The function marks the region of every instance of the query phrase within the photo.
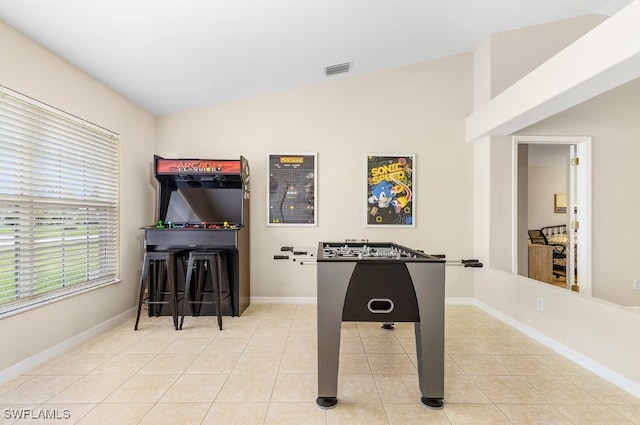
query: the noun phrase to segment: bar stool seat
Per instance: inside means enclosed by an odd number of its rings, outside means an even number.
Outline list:
[[[219,329],[222,330],[222,302],[223,284],[228,294],[229,306],[233,315],[233,311],[232,298],[230,293],[228,275],[226,266],[225,250],[220,250],[194,251],[190,251],[188,257],[188,263],[185,280],[184,299],[179,329],[182,329],[185,316],[186,305],[188,305],[192,315],[197,316],[200,310],[199,307],[203,304],[215,304],[215,308]],[[213,301],[203,301],[204,287],[205,268],[206,266],[212,287],[211,295],[213,296]],[[197,281],[195,291],[191,291],[191,282],[194,275],[194,267],[196,272],[195,277]],[[192,292],[195,292],[195,300],[192,296]]]
[[[140,289],[137,313],[134,329],[137,331],[143,303],[150,306],[150,314],[159,315],[160,311],[160,305],[170,304],[175,329],[178,330],[178,303],[179,301],[177,287],[176,263],[179,258],[183,258],[185,254],[184,251],[147,251],[144,255],[140,284]],[[165,302],[164,297],[169,294],[169,300]],[[145,289],[148,289],[148,295],[145,299]]]

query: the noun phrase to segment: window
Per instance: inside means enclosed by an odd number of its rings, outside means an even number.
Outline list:
[[[118,154],[119,138],[116,134],[0,86],[0,314],[16,311],[94,287],[117,281],[119,272],[118,255]]]

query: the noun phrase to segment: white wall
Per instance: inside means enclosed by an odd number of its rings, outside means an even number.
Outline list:
[[[640,396],[640,370],[637,366],[640,336],[640,315],[636,309],[623,307],[520,276],[497,268],[508,262],[513,252],[491,248],[489,262],[491,267],[474,271],[474,298],[482,305],[519,324],[603,376]],[[639,230],[629,214],[639,207],[639,192],[632,187],[638,180],[638,167],[634,165],[640,147],[634,140],[640,129],[632,117],[638,117],[638,82],[633,82],[528,128],[518,134],[557,135],[593,135],[593,195],[594,295],[598,281],[603,282],[603,276],[596,271],[596,261],[616,258],[612,262],[603,264],[610,275],[615,273],[612,266],[629,270],[637,266],[638,251],[632,245]],[[503,246],[511,243],[512,220],[503,221],[502,205],[513,203],[511,185],[492,184],[490,188],[481,187],[474,195],[474,227],[490,222],[490,246]],[[514,159],[505,152],[511,148],[501,137],[486,137],[474,142],[474,152],[480,153],[474,160],[474,178],[485,181],[488,172],[492,183],[501,182]],[[507,55],[523,55],[527,50],[517,46],[517,51],[503,50],[483,44],[476,54]],[[603,244],[606,232],[613,227],[618,229],[615,243]],[[628,198],[621,212],[611,210],[611,201],[621,202]],[[538,297],[544,300],[545,309],[542,313],[535,309]],[[474,240],[474,247],[486,253],[486,244]],[[517,32],[517,39],[522,42],[528,35],[526,29]],[[534,31],[529,42],[535,42],[538,31]],[[487,59],[479,60],[481,68]],[[490,85],[494,78],[483,83]],[[551,56],[554,46],[549,46]],[[603,255],[606,250],[614,251]]]
[[[512,225],[513,205],[512,196],[502,196],[496,194],[513,193],[513,168],[511,161],[513,157],[511,139],[507,137],[492,137],[491,146],[491,166],[490,171],[491,175],[490,194],[491,192],[490,215],[491,230],[490,239],[492,267],[507,271],[512,271],[513,267],[511,256],[513,248],[513,230]]]
[[[491,48],[495,54],[491,56],[491,66],[493,71],[491,75],[491,93],[493,98],[497,95],[571,43],[605,20],[606,16],[598,15],[585,15],[540,25],[528,27],[523,31],[512,31],[491,35]]]
[[[633,279],[640,279],[640,247],[635,236],[640,235],[640,222],[636,219],[640,205],[640,192],[636,186],[640,179],[640,168],[637,163],[640,153],[640,145],[637,141],[640,130],[640,103],[640,80],[635,80],[528,128],[518,134],[529,135],[593,135],[592,150],[592,249],[592,296],[624,305],[640,305],[640,291],[633,291]]]
[[[554,213],[554,194],[561,194],[567,195],[567,171],[566,167],[545,167],[537,166],[528,168],[528,180],[529,184],[528,197],[528,229],[539,229],[546,226],[559,225],[567,223],[567,214]]]
[[[523,207],[528,210],[527,229],[538,229],[547,226],[566,224],[568,220],[568,213],[562,214],[555,213],[554,206],[554,194],[568,194],[568,172],[570,152],[569,145],[559,145],[558,144],[520,144],[519,149],[528,148],[528,162],[525,166],[527,174],[528,188],[527,204]]]
[[[316,297],[316,268],[272,259],[282,246],[316,246],[319,241],[342,241],[346,238],[367,239],[371,241],[391,241],[431,253],[443,253],[452,259],[470,258],[472,250],[472,147],[464,142],[464,120],[472,108],[472,59],[469,53],[419,65],[363,76],[330,79],[319,85],[215,107],[189,111],[158,118],[158,154],[167,157],[247,158],[251,169],[251,297]],[[318,227],[312,228],[266,227],[266,165],[268,152],[318,152]],[[365,157],[366,153],[416,153],[416,227],[412,229],[364,228],[366,210]],[[470,269],[447,268],[447,297],[472,297]]]
[[[148,190],[149,178],[148,161],[152,154],[155,140],[155,118],[108,88],[25,37],[0,21],[0,50],[2,54],[0,70],[0,84],[119,133],[121,137],[120,153],[121,163],[121,240],[121,283],[95,290],[0,320],[0,334],[4,340],[0,362],[0,371],[112,318],[136,305],[136,297],[142,253],[142,235],[138,227],[147,224],[154,204],[153,194]]]

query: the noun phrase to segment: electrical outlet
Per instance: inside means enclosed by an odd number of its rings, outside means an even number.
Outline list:
[[[633,289],[636,290],[640,290],[640,279],[635,279],[633,282]]]
[[[543,298],[538,297],[536,307],[538,311],[543,312],[544,312],[544,302]]]

